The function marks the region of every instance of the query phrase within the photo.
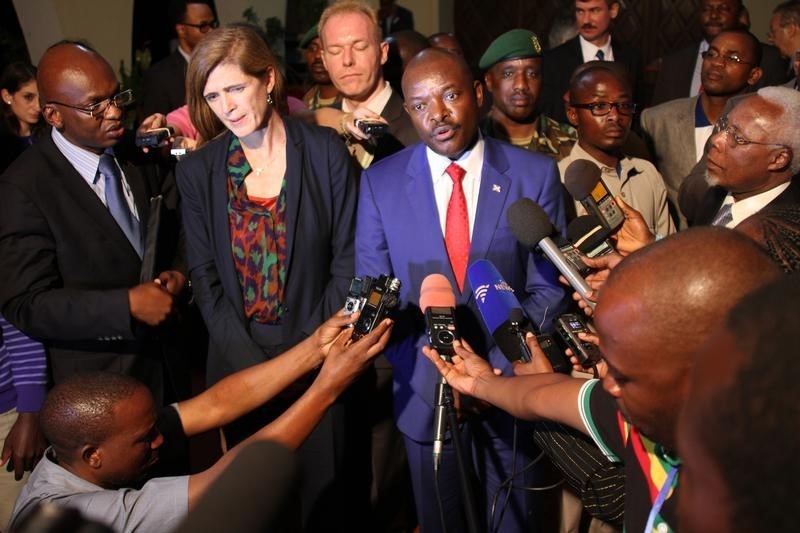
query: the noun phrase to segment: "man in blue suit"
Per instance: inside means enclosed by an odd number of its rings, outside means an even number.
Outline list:
[[[457,295],[457,319],[461,334],[474,347],[483,346],[493,366],[510,374],[511,366],[494,345],[479,316],[465,272],[467,264],[483,258],[492,262],[515,291],[534,323],[549,324],[565,304],[565,293],[559,286],[555,269],[542,257],[535,257],[515,240],[506,221],[505,211],[517,198],[528,197],[540,204],[560,231],[565,227],[565,213],[557,169],[551,159],[478,134],[478,111],[484,97],[479,83],[473,80],[463,58],[435,48],[419,53],[407,66],[403,79],[405,106],[422,141],[366,169],[362,175],[356,233],[356,268],[358,275],[394,274],[402,282],[400,311],[392,344],[384,353],[393,365],[395,417],[406,443],[420,525],[425,533],[442,531],[433,477],[432,451],[434,390],[437,379],[435,368],[426,361],[420,350],[427,342],[419,306],[420,283],[430,273],[444,273]],[[514,487],[536,484],[536,469],[523,470],[536,456],[527,435],[518,440],[516,463],[512,453],[514,420],[500,410],[486,410],[462,427],[464,441],[473,443],[474,465],[481,480],[480,504],[488,510],[500,484],[512,475],[512,462],[515,466]],[[438,477],[448,531],[465,531],[455,459],[447,443]],[[514,489],[503,517],[501,532],[525,531],[534,492]],[[497,505],[497,516],[503,506],[504,489]]]

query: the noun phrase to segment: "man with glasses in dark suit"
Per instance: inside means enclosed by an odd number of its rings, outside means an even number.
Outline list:
[[[176,257],[161,258],[166,266],[156,279],[141,283],[140,278],[151,197],[160,194],[165,198],[160,235],[164,248],[178,256],[178,229],[174,210],[178,199],[172,178],[158,175],[155,168],[133,166],[119,145],[124,135],[123,108],[134,100],[131,90],[122,91],[110,64],[87,46],[73,42],[61,42],[48,49],[39,63],[38,79],[44,118],[52,129],[0,177],[0,278],[0,312],[11,324],[44,343],[49,353],[49,370],[55,384],[76,373],[92,370],[105,370],[128,374],[147,384],[159,405],[172,394],[164,376],[165,358],[154,332],[163,338],[168,332],[162,327],[172,312],[174,297],[184,288],[185,276],[174,268]]]
[[[171,0],[169,4],[169,19],[174,25],[178,43],[177,48],[167,57],[155,63],[147,71],[144,78],[143,93],[143,115],[148,116],[154,113],[166,114],[186,104],[185,89],[185,80],[187,65],[193,49],[206,33],[219,26],[210,3],[204,0]]]

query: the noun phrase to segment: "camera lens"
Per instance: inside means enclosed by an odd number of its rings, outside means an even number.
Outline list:
[[[355,304],[354,303],[352,300],[348,300],[350,301],[347,301],[345,306],[345,310],[349,312],[352,312]]]
[[[453,343],[454,339],[454,337],[452,333],[448,331],[443,331],[438,334],[439,343],[448,345]]]

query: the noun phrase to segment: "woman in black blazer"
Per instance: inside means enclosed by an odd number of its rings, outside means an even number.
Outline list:
[[[356,175],[346,148],[333,130],[302,123],[283,116],[278,104],[285,102],[283,79],[274,56],[256,31],[242,24],[210,31],[194,50],[187,72],[187,96],[191,119],[203,139],[211,139],[177,165],[177,173],[193,291],[210,334],[207,375],[209,384],[241,369],[281,353],[312,332],[323,320],[342,308],[353,272],[353,243],[356,197]],[[305,471],[302,504],[304,528],[308,531],[338,531],[352,508],[352,490],[342,486],[343,450],[363,447],[344,445],[344,406],[340,403],[333,407],[301,448]],[[297,383],[280,397],[252,415],[227,427],[225,433],[230,446],[281,414],[309,384],[310,380]]]

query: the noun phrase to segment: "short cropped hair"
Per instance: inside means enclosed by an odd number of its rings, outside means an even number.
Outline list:
[[[343,0],[334,3],[326,8],[321,15],[319,23],[319,34],[324,48],[325,44],[324,39],[324,27],[332,16],[345,14],[360,14],[366,16],[370,21],[373,36],[376,43],[380,43],[382,39],[381,31],[376,10],[369,5],[363,2],[354,0]]]
[[[780,4],[773,9],[773,14],[779,14],[779,24],[783,27],[792,24],[800,27],[800,1],[796,0],[789,0]]]
[[[144,384],[127,375],[107,372],[89,372],[75,375],[54,387],[48,394],[39,413],[40,427],[45,437],[52,445],[58,456],[66,459],[75,457],[84,444],[98,445],[105,441],[110,435],[116,405],[121,401],[129,398],[138,390],[145,388]]]
[[[800,306],[782,304],[800,299],[800,280],[794,275],[768,284],[742,299],[730,312],[726,325],[727,334],[735,335],[737,346],[743,360],[729,385],[721,387],[699,410],[702,421],[698,426],[699,436],[726,485],[730,524],[735,524],[738,531],[791,531],[796,527],[796,517],[785,511],[794,504],[796,495],[800,488],[800,465],[795,454],[800,447],[800,435],[794,425],[800,416],[800,392],[792,369],[800,355],[796,335],[800,328]]]
[[[771,129],[773,136],[772,142],[787,145],[792,151],[792,159],[789,171],[794,175],[800,171],[800,130],[797,126],[800,122],[800,92],[784,86],[768,86],[758,90],[757,94],[771,104],[779,108],[780,112]]]

